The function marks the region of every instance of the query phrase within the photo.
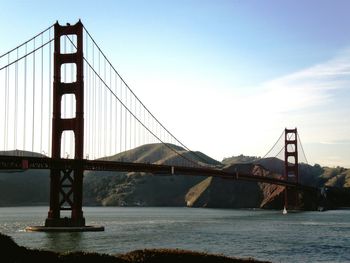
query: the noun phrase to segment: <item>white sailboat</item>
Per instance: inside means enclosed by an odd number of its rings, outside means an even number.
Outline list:
[[[287,214],[288,213],[286,207],[284,207],[283,211],[283,215]]]

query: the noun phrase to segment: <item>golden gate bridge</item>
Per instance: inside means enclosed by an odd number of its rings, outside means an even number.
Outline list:
[[[0,105],[3,109],[0,114],[0,135],[3,139],[0,143],[0,171],[35,169],[50,169],[50,205],[45,227],[39,227],[35,230],[51,231],[68,230],[100,230],[104,228],[88,228],[85,223],[82,206],[83,175],[85,170],[143,172],[166,175],[212,176],[230,180],[240,180],[261,182],[285,186],[285,207],[290,208],[297,207],[299,193],[305,191],[315,192],[319,189],[300,184],[299,163],[298,155],[300,148],[306,160],[297,129],[285,129],[274,145],[265,156],[273,152],[280,141],[284,142],[275,156],[283,154],[284,166],[284,176],[265,176],[262,165],[252,165],[249,171],[238,169],[231,170],[207,164],[202,154],[191,150],[177,138],[155,117],[130,88],[103,52],[89,32],[79,20],[77,24],[61,26],[58,22],[16,47],[0,56]],[[135,149],[142,149],[141,145],[161,143],[171,155],[161,162],[152,160],[141,160],[131,161],[123,159],[111,160],[110,156]],[[70,217],[62,217],[62,211],[70,211]]]

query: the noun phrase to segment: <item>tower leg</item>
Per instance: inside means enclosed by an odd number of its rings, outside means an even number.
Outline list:
[[[81,169],[78,169],[74,170],[74,180],[73,189],[74,197],[73,195],[72,215],[71,213],[72,220],[76,225],[80,226],[84,226],[85,224],[85,220],[83,216],[82,205],[82,197],[83,177],[83,170]]]
[[[60,175],[60,171],[58,170],[52,169],[50,173],[50,206],[48,214],[48,217],[44,225],[51,224],[47,221],[49,221],[60,218],[59,201],[59,189]]]
[[[82,205],[82,190],[83,170],[78,168],[74,169],[52,170],[51,174],[50,201],[50,209],[48,213],[48,216],[45,222],[45,226],[50,227],[81,227],[85,226],[85,220],[83,216]],[[71,217],[65,217],[61,218],[61,211],[66,211],[71,211]]]

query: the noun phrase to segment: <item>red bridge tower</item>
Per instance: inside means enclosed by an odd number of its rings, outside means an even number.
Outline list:
[[[298,163],[297,132],[297,128],[293,129],[285,129],[285,167],[284,180],[292,182],[299,183],[299,168]],[[299,200],[298,192],[294,189],[290,188],[286,186],[285,191],[285,209],[294,208],[294,209],[298,208]]]
[[[53,227],[76,227],[85,226],[85,221],[82,210],[82,194],[83,172],[82,166],[78,162],[83,159],[84,117],[84,90],[83,67],[83,26],[80,20],[74,25],[60,26],[57,21],[54,27],[55,31],[54,52],[54,71],[53,94],[52,140],[52,157],[53,161],[59,161],[61,158],[61,145],[62,133],[65,131],[73,131],[75,143],[75,154],[74,158],[77,162],[74,168],[70,167],[66,168],[59,165],[51,169],[50,178],[50,206],[47,219],[44,226]],[[61,105],[62,97],[67,94],[74,94],[76,103],[76,113],[74,118],[62,118],[61,111]],[[61,71],[63,64],[73,63],[76,67],[76,82],[66,83],[61,81]],[[75,53],[61,53],[61,37],[66,37],[69,35],[75,35],[77,40],[76,47],[77,49]],[[71,217],[61,218],[61,210],[71,211]]]

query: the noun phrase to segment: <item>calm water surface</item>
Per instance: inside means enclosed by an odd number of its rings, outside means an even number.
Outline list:
[[[47,213],[48,207],[8,207],[0,209],[0,232],[10,235],[18,244],[28,247],[45,249],[57,251],[73,251],[77,250],[101,252],[111,254],[146,248],[178,248],[224,254],[230,256],[249,257],[276,262],[350,262],[350,210],[342,210],[322,212],[304,212],[282,215],[281,211],[249,210],[235,210],[191,208],[149,208],[89,207],[84,208],[87,224],[91,225],[96,224],[105,226],[105,232],[63,233],[30,233],[24,232],[24,228],[29,225],[42,225]]]

